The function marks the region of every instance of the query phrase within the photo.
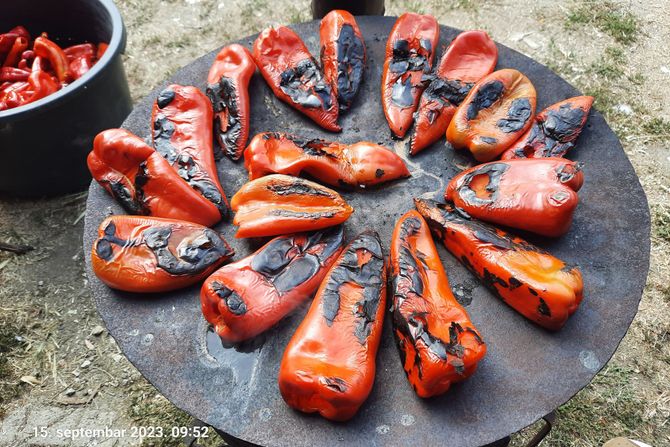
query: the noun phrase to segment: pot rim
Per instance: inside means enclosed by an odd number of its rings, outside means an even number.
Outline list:
[[[103,6],[109,15],[112,26],[112,34],[109,45],[102,58],[83,76],[58,91],[39,100],[25,105],[0,112],[0,122],[7,122],[22,118],[34,112],[38,109],[41,112],[51,109],[71,97],[85,90],[88,85],[92,83],[109,64],[112,60],[125,51],[126,39],[126,32],[124,23],[120,12],[112,0],[95,0]]]

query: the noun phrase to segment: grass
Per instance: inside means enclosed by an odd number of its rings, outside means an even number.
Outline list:
[[[571,9],[567,16],[566,25],[567,29],[573,29],[580,25],[590,25],[609,35],[621,44],[628,45],[636,41],[639,33],[639,23],[637,18],[633,14],[628,11],[619,9],[616,5],[610,2],[579,2],[582,4],[577,5]]]
[[[670,207],[662,205],[658,205],[652,208],[653,224],[654,232],[657,237],[666,241],[666,242],[670,242]]]

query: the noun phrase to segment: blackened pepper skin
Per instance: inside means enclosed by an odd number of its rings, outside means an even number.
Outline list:
[[[536,103],[536,91],[529,79],[517,70],[511,69],[502,69],[485,76],[474,86],[455,112],[448,127],[446,136],[449,143],[457,149],[468,149],[477,161],[482,162],[490,161],[498,157],[529,129],[533,121]]]
[[[287,404],[293,408],[308,413],[317,412],[329,420],[342,421],[352,418],[368,396],[374,383],[376,356],[381,337],[386,297],[386,267],[378,235],[373,232],[364,232],[359,235],[346,247],[328,273],[321,285],[308,312],[287,346],[281,362],[278,381],[281,394]]]
[[[104,188],[130,213],[175,219],[211,226],[221,220],[221,213],[216,205],[189,185],[160,153],[155,150],[138,137],[123,129],[109,129],[98,134],[95,139],[93,151],[88,155],[87,164],[94,179]]]
[[[337,95],[326,80],[316,62],[298,35],[288,27],[283,26],[278,28],[268,28],[261,33],[254,43],[253,54],[255,62],[264,78],[277,97],[307,116],[325,129],[338,133],[341,129],[337,122],[339,111]]]
[[[444,136],[451,120],[457,108],[467,95],[475,83],[493,71],[497,62],[498,52],[495,44],[485,31],[467,31],[460,34],[452,41],[442,57],[438,66],[434,73],[425,77],[429,83],[422,95],[415,117],[415,126],[410,142],[410,153],[415,154],[432,144]]]
[[[97,238],[92,247],[91,260],[94,272],[102,281],[112,288],[132,292],[162,292],[182,288],[200,281],[233,256],[234,252],[220,234],[206,227],[182,221],[147,217],[115,215],[107,218],[100,225]]]
[[[343,10],[332,10],[321,20],[320,29],[321,51],[321,62],[325,79],[331,86],[337,97],[340,111],[345,111],[349,109],[362,83],[366,60],[366,49],[362,35],[353,15]]]
[[[343,227],[340,226],[311,233],[302,233],[275,238],[248,257],[219,269],[206,280],[201,290],[201,307],[206,320],[212,325],[219,336],[227,343],[238,343],[258,335],[267,330],[311,297],[344,247]]]
[[[567,264],[526,241],[468,216],[462,211],[448,204],[442,204],[429,200],[415,199],[415,205],[420,214],[425,218],[435,237],[441,240],[454,257],[460,261],[474,274],[499,298],[519,313],[534,323],[551,330],[557,330],[564,326],[568,319],[577,309],[583,297],[583,286],[581,273],[577,267]]]
[[[248,86],[256,67],[252,57],[248,50],[239,44],[232,44],[221,49],[214,61],[208,74],[206,93],[212,104],[215,113],[214,124],[214,134],[219,147],[230,159],[237,160],[241,157],[248,138],[250,121],[250,104]]]
[[[463,308],[455,299],[450,289],[448,280],[427,224],[419,213],[412,209],[399,219],[392,236],[390,261],[392,292],[391,316],[393,324],[393,331],[408,380],[418,396],[426,398],[446,392],[452,384],[466,379],[475,372],[478,363],[486,354],[486,346]]]
[[[585,124],[594,98],[590,96],[578,96],[553,104],[537,114],[533,123],[529,130],[502,155],[501,159],[555,157],[563,157],[573,147]]]
[[[170,85],[160,93],[153,107],[152,114],[153,129],[152,136],[153,146],[168,162],[182,179],[204,197],[215,205],[223,218],[228,218],[229,206],[218,178],[214,156],[212,138],[213,112],[208,98],[198,89],[192,86]]]
[[[413,115],[417,108],[421,94],[426,86],[424,75],[430,72],[439,38],[439,26],[434,17],[427,15],[422,15],[411,13],[405,13],[397,19],[387,41],[385,59],[382,75],[381,93],[383,110],[392,132],[397,138],[402,138],[410,128],[413,120]]]

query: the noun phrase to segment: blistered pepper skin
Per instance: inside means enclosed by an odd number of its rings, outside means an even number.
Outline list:
[[[445,198],[473,217],[492,223],[551,237],[557,237],[567,232],[571,226],[573,215],[579,200],[577,192],[582,186],[584,179],[581,164],[561,158],[510,159],[486,163],[463,171],[452,179],[446,189]]]
[[[233,256],[234,252],[221,235],[204,226],[177,220],[147,217],[117,215],[108,217],[100,225],[97,238],[92,247],[91,260],[93,271],[104,283],[113,288],[125,291],[142,293],[163,292],[185,287],[198,282],[210,275],[214,270]]]
[[[261,33],[254,43],[253,52],[254,59],[263,77],[278,98],[304,114],[325,129],[334,132],[338,132],[342,129],[337,123],[339,111],[337,97],[330,85],[325,79],[321,70],[303,42],[297,34],[289,28],[284,26],[277,28],[268,28]]]
[[[317,293],[307,314],[286,347],[280,366],[278,382],[282,397],[289,406],[303,412],[312,413],[317,412],[325,418],[336,421],[344,421],[352,418],[370,394],[374,381],[376,366],[376,356],[381,337],[386,297],[386,269],[380,241],[375,232],[364,232],[357,236],[345,249],[326,276]]]
[[[363,37],[354,16],[344,10],[332,10],[321,20],[320,27],[321,53],[321,65],[323,69],[325,80],[331,85],[337,97],[340,112],[349,109],[362,83],[366,60],[366,49]]]
[[[594,98],[590,96],[577,96],[551,105],[536,115],[534,122],[528,131],[502,155],[500,159],[555,157],[563,157],[573,147],[587,120]]]
[[[239,226],[236,237],[241,238],[271,236],[317,230],[341,224],[349,218],[353,209],[337,192],[311,181],[286,175],[274,174],[251,181],[245,184],[231,199],[232,210],[236,213],[232,224]]]
[[[412,136],[410,140],[410,154],[414,155],[437,141],[445,135],[450,122],[457,108],[477,81],[494,71],[497,62],[498,52],[495,43],[486,32],[475,30],[462,32],[452,41],[442,57],[434,74],[430,75],[430,80],[421,97],[415,118],[415,124]]]
[[[198,89],[192,86],[170,85],[160,93],[154,104],[152,112],[153,131],[152,136],[153,146],[168,162],[183,180],[206,199],[216,206],[222,219],[229,215],[229,206],[218,178],[214,156],[212,138],[213,111],[208,98]]]
[[[511,69],[503,69],[494,72],[480,80],[470,91],[456,111],[449,125],[446,136],[449,143],[457,149],[468,149],[477,161],[486,162],[497,158],[527,131],[533,122],[536,104],[536,90],[528,78],[517,70]]]
[[[217,55],[208,73],[207,86],[206,92],[213,106],[215,115],[214,124],[214,132],[218,145],[226,156],[236,161],[241,157],[249,136],[250,118],[250,103],[248,87],[256,68],[253,58],[246,48],[238,44],[233,44],[223,48]]]
[[[417,211],[411,210],[401,217],[395,227],[392,238],[390,263],[392,291],[391,319],[401,361],[408,380],[418,396],[426,398],[441,394],[447,391],[453,383],[465,380],[475,372],[478,362],[486,355],[486,346],[464,309],[455,299],[450,289],[448,280],[427,224]]]
[[[225,343],[238,343],[256,336],[269,329],[312,296],[344,247],[343,227],[339,226],[316,232],[277,237],[248,257],[219,269],[206,280],[201,291],[201,305],[204,316]]]
[[[397,138],[402,138],[410,128],[413,120],[413,115],[417,108],[421,94],[425,88],[424,75],[431,70],[439,37],[439,25],[433,16],[411,13],[405,13],[397,19],[388,38],[382,75],[381,93],[383,110],[392,132]]]
[[[434,235],[442,241],[447,249],[488,287],[494,294],[519,313],[531,321],[549,330],[558,330],[564,326],[570,316],[578,309],[583,297],[583,285],[581,273],[577,267],[567,264],[524,240],[509,234],[492,226],[471,218],[466,214],[450,205],[440,204],[429,200],[415,199],[415,206],[428,223]]]
[[[321,182],[338,187],[363,188],[409,176],[410,174],[403,160],[391,150],[371,142],[361,142],[350,144],[344,144],[317,139],[308,139],[289,134],[268,132],[256,135],[245,151],[245,166],[249,173],[250,181],[274,173],[297,176],[302,173],[307,174]]]
[[[181,178],[169,163],[155,150],[138,137],[123,129],[109,129],[98,134],[95,139],[93,151],[88,155],[87,164],[94,179],[104,188],[131,214],[147,215],[188,221],[211,227],[221,219],[221,214],[215,205],[206,199]]]

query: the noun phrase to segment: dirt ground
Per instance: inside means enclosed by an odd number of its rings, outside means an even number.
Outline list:
[[[586,93],[596,96],[596,105],[618,134],[646,192],[653,218],[651,268],[639,312],[619,350],[593,383],[558,410],[558,423],[544,445],[551,446],[600,446],[607,439],[622,434],[657,446],[670,445],[670,91],[670,51],[670,10],[665,1],[566,2],[519,0],[387,1],[387,15],[414,11],[434,14],[442,24],[464,29],[485,28],[494,39],[546,64]],[[0,446],[53,445],[89,445],[87,440],[36,436],[35,427],[62,428],[108,426],[120,429],[143,425],[168,427],[191,424],[190,417],[168,403],[127,361],[104,328],[92,304],[83,270],[81,239],[86,193],[53,199],[23,201],[0,196],[0,241],[36,247],[24,256],[0,251]],[[265,0],[117,0],[128,27],[128,48],[125,61],[133,97],[138,100],[160,81],[191,60],[225,43],[257,32],[266,26],[309,20],[309,1]],[[126,437],[97,443],[104,446],[141,445],[180,445],[177,439],[155,441]],[[531,429],[513,438],[513,445],[521,445]],[[221,445],[220,439],[209,438],[205,445]]]

